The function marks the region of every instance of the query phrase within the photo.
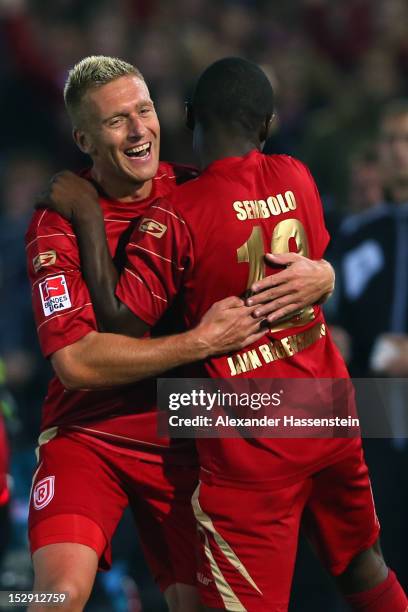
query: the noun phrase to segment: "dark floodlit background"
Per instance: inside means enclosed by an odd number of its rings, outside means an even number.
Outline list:
[[[39,352],[31,312],[30,293],[26,277],[23,238],[32,210],[34,196],[42,189],[51,175],[62,168],[80,169],[88,162],[74,147],[61,93],[69,67],[88,54],[116,55],[134,63],[146,76],[162,125],[162,159],[191,163],[190,138],[183,126],[183,102],[199,72],[211,62],[223,56],[242,55],[264,66],[276,90],[278,115],[273,136],[267,144],[268,152],[284,152],[298,157],[310,166],[323,198],[328,225],[334,238],[341,242],[340,226],[345,216],[376,206],[383,200],[382,174],[376,151],[376,123],[385,102],[408,95],[408,6],[405,0],[292,0],[284,3],[267,0],[106,0],[0,0],[0,116],[1,120],[0,179],[0,351],[1,400],[13,449],[10,544],[0,572],[0,588],[30,588],[32,580],[25,531],[30,483],[35,462],[34,453],[42,399],[50,372]],[[387,559],[407,585],[408,569],[403,553],[407,542],[407,450],[403,441],[371,441],[367,449],[379,514],[385,530],[383,545]],[[147,612],[165,609],[144,567],[131,520],[126,516],[115,543],[115,563],[112,572],[99,578],[88,610],[136,610],[135,583],[140,592]],[[343,609],[330,582],[313,559],[309,550],[302,544],[294,587],[293,610],[332,612]],[[334,299],[328,306],[328,316],[337,322],[341,319]],[[345,337],[342,330],[337,330],[341,342]],[[384,294],[377,299],[392,299]]]

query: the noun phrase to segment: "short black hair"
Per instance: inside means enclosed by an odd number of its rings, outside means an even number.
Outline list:
[[[272,117],[274,110],[274,96],[271,84],[266,75],[260,67],[246,59],[235,57],[229,57],[217,61],[208,67],[200,76],[194,90],[192,98],[192,107],[195,121],[201,122],[205,128],[217,121],[237,124],[246,131],[256,131],[266,119]]]

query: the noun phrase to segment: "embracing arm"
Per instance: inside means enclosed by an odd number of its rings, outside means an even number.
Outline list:
[[[333,267],[324,259],[315,261],[294,253],[280,255],[267,254],[266,258],[269,263],[287,267],[275,275],[270,275],[259,281],[252,288],[254,295],[246,301],[249,306],[258,306],[254,313],[259,317],[267,317],[269,323],[273,323],[284,317],[293,315],[300,310],[313,304],[320,305],[328,299],[334,290],[335,275]],[[103,330],[121,333],[128,333],[139,337],[147,328],[141,319],[137,318],[115,295],[115,290],[118,279],[118,274],[110,255],[106,241],[103,219],[98,222],[94,217],[87,216],[87,209],[74,219],[74,227],[78,240],[84,277],[89,288],[99,324]],[[136,328],[141,333],[134,333]]]
[[[81,269],[90,293],[99,328],[101,331],[126,334],[136,337],[142,336],[150,328],[147,324],[128,309],[126,305],[116,297],[115,292],[119,277],[118,272],[114,264],[108,247],[102,213],[100,207],[92,207],[87,205],[79,210],[73,217],[72,222],[77,238],[81,259]]]
[[[99,204],[99,196],[97,190],[91,182],[69,171],[63,171],[53,177],[47,189],[39,198],[38,207],[47,206],[70,222],[76,234],[81,260],[81,271],[89,290],[100,331],[121,333],[137,337],[143,336],[148,329],[147,324],[131,312],[121,301],[116,298],[115,291],[119,276],[108,247],[102,211]]]
[[[166,337],[158,339],[139,339],[113,334],[91,332],[80,340],[54,353],[51,359],[54,370],[64,386],[69,390],[98,388],[129,384],[144,378],[157,375],[171,368],[206,357],[205,344],[200,342],[200,337],[187,332],[173,337]]]
[[[105,387],[129,384],[144,378],[158,375],[167,370],[215,355],[227,353],[241,349],[262,337],[264,332],[259,330],[259,323],[252,316],[253,309],[247,308],[239,298],[229,297],[213,305],[202,318],[198,326],[184,333],[154,339],[150,338],[139,339],[113,334],[91,332],[76,342],[57,351],[51,357],[52,364],[56,373],[64,386],[69,390]]]
[[[268,254],[265,259],[272,265],[286,266],[281,272],[268,276],[254,284],[252,288],[253,294],[247,301],[247,306],[257,306],[254,316],[267,318],[269,324],[295,314],[307,306],[323,304],[330,296],[334,290],[335,276],[334,270],[330,263],[323,259],[316,261],[294,253],[278,255]],[[143,321],[137,318],[115,295],[115,290],[118,279],[118,274],[112,260],[107,246],[103,220],[97,223],[95,219],[88,217],[85,210],[74,222],[74,228],[78,239],[84,276],[91,294],[98,320],[104,330],[120,333],[129,333],[134,336],[142,335],[131,330],[143,330]]]

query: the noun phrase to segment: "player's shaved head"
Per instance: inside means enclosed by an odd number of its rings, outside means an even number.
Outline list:
[[[91,90],[102,86],[124,76],[135,76],[144,82],[144,77],[136,67],[129,63],[116,57],[102,56],[88,56],[79,61],[69,72],[68,76],[64,89],[64,98],[66,107],[69,115],[74,126],[78,126],[86,120],[82,115],[82,102],[87,92]]]
[[[192,109],[194,120],[200,122],[205,128],[217,122],[222,122],[235,125],[246,131],[251,132],[258,130],[261,124],[272,117],[274,110],[274,96],[271,84],[267,76],[259,66],[245,59],[234,57],[229,57],[215,62],[204,71],[197,82],[192,99]]]

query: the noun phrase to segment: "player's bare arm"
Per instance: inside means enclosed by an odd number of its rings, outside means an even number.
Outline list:
[[[239,350],[262,337],[264,332],[259,330],[259,324],[252,316],[252,309],[245,306],[243,301],[236,297],[229,297],[214,304],[207,312],[196,327],[186,332],[166,337],[138,339],[114,334],[91,332],[78,341],[55,352],[50,359],[57,375],[66,388],[72,390],[76,389],[104,387],[128,384],[147,377],[156,376],[170,369],[216,355]]]
[[[274,266],[285,267],[282,271],[265,277],[253,284],[251,288],[253,295],[246,300],[248,305],[257,305],[258,307],[255,311],[256,316],[266,317],[269,322],[275,322],[284,317],[290,316],[312,304],[321,304],[325,302],[334,290],[335,274],[331,265],[325,260],[315,261],[296,253],[288,253],[277,255],[270,254],[266,255],[266,261]]]
[[[110,254],[107,242],[103,216],[99,203],[97,190],[91,182],[69,171],[64,171],[54,176],[47,191],[40,195],[39,205],[46,205],[57,212],[71,223],[77,236],[78,245],[81,256],[81,269],[89,289],[100,331],[126,334],[135,337],[142,337],[148,329],[147,324],[136,316],[121,302],[116,298],[115,291],[119,276]]]
[[[52,357],[53,366],[62,383],[69,389],[91,388],[129,384],[143,378],[157,375],[169,369],[214,355],[238,350],[259,338],[263,334],[259,330],[259,321],[252,315],[256,307],[248,308],[238,297],[229,297],[215,304],[208,310],[197,327],[184,333],[165,338],[137,340],[122,336],[104,333],[89,333],[78,341],[55,352]],[[78,243],[82,251],[82,264],[86,270],[84,276],[90,279],[93,290],[94,304],[99,306],[99,318],[103,321],[106,312],[115,332],[123,332],[132,336],[140,336],[148,329],[148,325],[124,307],[129,314],[128,318],[114,312],[116,304],[120,305],[114,294],[118,275],[107,246],[104,224],[96,190],[91,183],[69,172],[55,176],[48,192],[41,197],[42,202],[52,201],[56,211],[72,223],[77,232]],[[90,259],[96,263],[90,266],[85,263]]]

